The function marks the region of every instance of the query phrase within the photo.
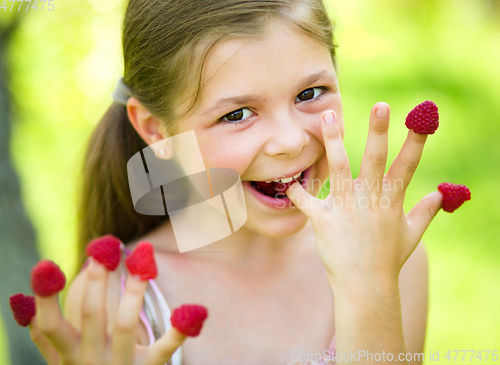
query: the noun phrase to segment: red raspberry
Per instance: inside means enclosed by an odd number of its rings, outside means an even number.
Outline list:
[[[173,310],[171,317],[171,322],[172,326],[176,328],[180,332],[188,336],[194,337],[199,335],[202,326],[204,321],[208,315],[207,310],[204,306],[192,304],[186,304]]]
[[[452,212],[458,208],[466,201],[471,199],[471,194],[469,188],[464,185],[453,184],[448,182],[444,182],[438,185],[438,190],[443,194],[442,206],[443,210],[447,212]]]
[[[22,293],[18,293],[13,295],[9,298],[11,308],[15,319],[17,323],[21,326],[25,327],[29,325],[36,312],[35,305],[35,298],[32,296],[23,295]]]
[[[434,134],[437,129],[439,125],[439,118],[438,109],[435,103],[429,100],[428,100],[418,105],[413,109],[410,112],[407,116],[405,125],[416,133],[423,134]]]
[[[145,280],[152,279],[156,278],[157,274],[157,266],[154,257],[154,249],[151,243],[144,241],[138,244],[132,254],[127,257],[125,261],[126,266],[128,270],[131,274],[140,276],[141,280]]]
[[[47,260],[42,260],[35,265],[31,273],[31,284],[34,292],[38,295],[42,297],[50,296],[60,291],[64,288],[66,281],[65,275],[58,266],[53,261]]]
[[[89,243],[86,249],[86,255],[93,257],[97,261],[105,266],[108,270],[113,271],[118,267],[120,260],[121,256],[120,245],[120,240],[116,237],[112,235],[108,234],[93,240]]]

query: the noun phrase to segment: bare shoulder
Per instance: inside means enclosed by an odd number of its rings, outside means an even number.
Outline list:
[[[424,348],[428,305],[428,263],[426,250],[422,240],[405,263],[400,271],[399,282],[405,348],[407,353],[422,353]],[[419,364],[422,362],[414,361],[410,364]]]

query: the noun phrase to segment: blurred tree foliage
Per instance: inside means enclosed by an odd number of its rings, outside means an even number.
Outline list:
[[[389,159],[392,163],[406,136],[405,116],[415,105],[427,99],[435,101],[440,109],[440,129],[429,138],[419,167],[407,193],[406,211],[443,181],[465,184],[471,188],[473,199],[452,215],[441,211],[424,236],[430,264],[430,297],[426,352],[439,350],[442,354],[454,349],[494,350],[500,343],[500,315],[500,243],[499,145],[500,93],[500,17],[498,0],[349,0],[324,0],[336,22],[340,85],[343,97],[346,128],[345,143],[355,176],[359,168],[367,134],[369,110],[374,103],[382,100],[391,104],[391,118]],[[122,71],[120,43],[120,24],[126,3],[118,0],[67,0],[55,3],[54,12],[29,12],[18,31],[10,54],[13,66],[13,91],[18,106],[15,111],[18,121],[14,135],[13,156],[22,179],[25,202],[36,226],[42,255],[56,260],[68,274],[74,270],[75,202],[78,195],[77,170],[89,133],[111,101],[110,94]]]
[[[19,178],[12,164],[10,156],[10,142],[12,119],[10,108],[12,102],[9,87],[9,66],[6,60],[6,53],[13,34],[21,22],[23,14],[12,13],[16,15],[2,20],[0,24],[0,187],[0,231],[2,237],[0,241],[0,276],[9,279],[4,281],[0,287],[0,303],[1,313],[5,320],[5,326],[9,341],[10,361],[16,365],[32,364],[34,365],[43,363],[42,357],[31,340],[29,331],[18,326],[12,316],[9,301],[11,295],[19,292],[30,293],[29,276],[31,267],[39,260],[38,255],[34,229],[25,212],[21,195]],[[17,275],[12,275],[15,271]]]
[[[369,108],[376,102],[382,100],[391,104],[389,162],[395,158],[407,133],[403,118],[415,105],[427,99],[435,101],[440,109],[440,126],[435,135],[429,136],[420,165],[406,195],[405,210],[409,210],[424,195],[434,190],[441,181],[465,184],[471,188],[472,200],[452,215],[441,211],[434,220],[424,237],[429,258],[430,276],[429,316],[425,351],[464,349],[499,349],[500,339],[498,309],[500,305],[500,195],[498,191],[500,180],[499,166],[500,158],[499,132],[500,110],[500,32],[499,13],[493,12],[490,3],[482,1],[421,0],[408,2],[393,0],[331,1],[333,15],[338,21],[340,84],[343,97],[346,126],[345,143],[355,175],[359,169],[367,133]],[[481,363],[480,359],[473,359],[472,363]]]

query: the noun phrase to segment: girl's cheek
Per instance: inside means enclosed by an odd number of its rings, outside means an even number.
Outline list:
[[[236,141],[228,140],[227,137],[225,141],[210,143],[204,146],[200,146],[200,148],[204,161],[206,167],[229,168],[237,171],[242,176],[245,172],[253,160],[254,154],[252,153],[253,149],[249,142],[238,140]]]

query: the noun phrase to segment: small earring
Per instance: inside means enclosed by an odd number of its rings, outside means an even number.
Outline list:
[[[164,156],[166,153],[164,149],[159,149],[161,150],[157,151],[155,149],[154,153],[157,158],[159,155]]]

